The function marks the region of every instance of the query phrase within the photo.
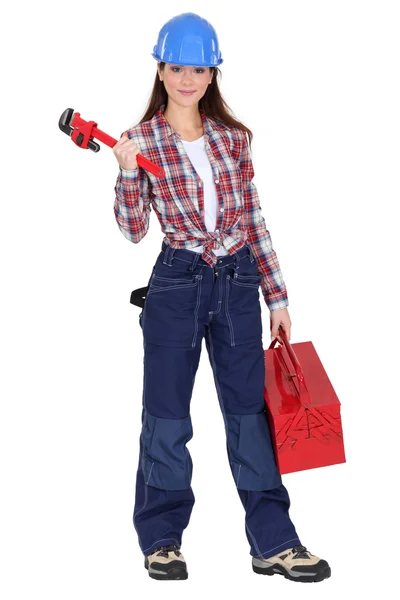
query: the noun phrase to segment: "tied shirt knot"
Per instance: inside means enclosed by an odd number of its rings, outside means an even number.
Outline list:
[[[218,230],[214,232],[206,232],[207,239],[203,243],[203,251],[202,258],[210,264],[210,258],[213,265],[217,263],[217,255],[212,251],[221,248],[221,232]]]

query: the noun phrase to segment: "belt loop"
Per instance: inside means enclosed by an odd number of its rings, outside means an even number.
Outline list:
[[[172,266],[172,261],[175,250],[175,248],[171,248],[171,244],[168,244],[164,254],[163,264],[164,264],[168,266]]]
[[[195,252],[195,257],[194,255],[192,263],[189,269],[190,271],[194,271],[196,267],[198,261],[201,255],[201,253],[197,252]]]
[[[253,263],[254,261],[254,255],[252,249],[250,245],[248,245],[249,254],[250,258],[250,262]]]

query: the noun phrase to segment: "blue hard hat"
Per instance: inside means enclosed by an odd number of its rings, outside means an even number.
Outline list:
[[[157,43],[154,47],[152,55],[156,60],[171,64],[175,64],[193,66],[206,66],[213,67],[219,65],[223,62],[219,48],[218,38],[215,30],[209,22],[195,13],[189,12],[174,17],[164,24],[158,35]]]

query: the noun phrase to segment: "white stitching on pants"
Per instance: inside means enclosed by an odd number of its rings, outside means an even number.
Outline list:
[[[144,417],[142,426],[142,430],[140,435],[142,447],[142,454],[143,452],[141,467],[143,478],[145,482],[143,464],[144,454],[145,446],[144,448],[143,431],[143,426],[145,425],[147,417],[146,400],[145,394],[146,386],[146,362],[144,359],[144,381],[142,399],[142,403],[144,410]],[[141,548],[141,544],[139,532],[135,524],[135,517],[142,511],[143,511],[147,504],[148,498],[148,485],[144,485],[145,497],[143,506],[135,513],[133,515],[133,523],[139,539],[139,544]],[[146,342],[144,340],[143,344],[145,349]]]
[[[198,330],[198,314],[200,303],[201,296],[202,282],[202,275],[196,275],[196,276],[198,280],[198,288],[197,303],[196,308],[194,314],[194,333],[192,343],[192,347],[195,347],[196,343],[197,336]]]
[[[241,469],[242,464],[240,462],[239,466],[239,470],[237,479],[236,486],[238,487],[240,475]]]
[[[145,498],[143,506],[133,515],[133,523],[139,539],[139,544],[142,549],[139,532],[136,526],[135,521],[135,517],[142,511],[143,511],[147,504],[148,498],[148,487],[149,486],[145,485]]]
[[[217,301],[218,303],[218,309],[215,311],[209,311],[209,315],[214,315],[219,313],[221,309],[222,305],[222,291],[223,293],[222,281],[220,281],[216,284],[219,285],[219,296]],[[225,266],[221,268],[220,273],[222,273],[217,276],[221,279],[222,279],[224,271],[224,269],[227,267]],[[209,318],[209,323],[211,322],[212,318]]]
[[[208,338],[210,346],[210,354],[213,372],[215,380],[217,391],[217,395],[224,420],[225,425],[226,435],[228,434],[226,415],[223,403],[222,394],[219,382],[217,377],[216,370],[216,365],[214,357],[212,338],[211,332],[209,329],[209,334]]]
[[[152,462],[152,464],[149,475],[148,480],[144,483],[149,484],[149,482],[151,474],[154,464],[154,462]]]
[[[255,546],[256,550],[259,554],[257,555],[261,556],[260,550],[257,543],[255,538],[247,524],[246,522],[245,524],[246,528],[248,531],[252,539]]]
[[[229,294],[229,284],[228,275],[226,278],[226,286],[225,311],[230,329],[231,341],[231,346],[235,346],[234,335],[233,326],[229,312],[228,304]]]

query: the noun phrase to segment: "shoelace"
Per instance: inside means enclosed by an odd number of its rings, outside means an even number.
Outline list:
[[[309,558],[308,554],[306,553],[308,552],[306,547],[300,544],[293,546],[292,550],[291,550],[294,555],[294,558]]]
[[[157,549],[155,552],[157,552],[157,556],[163,556],[167,558],[168,558],[168,552],[172,552],[173,551],[178,556],[180,555],[179,546],[175,545],[166,545]]]

